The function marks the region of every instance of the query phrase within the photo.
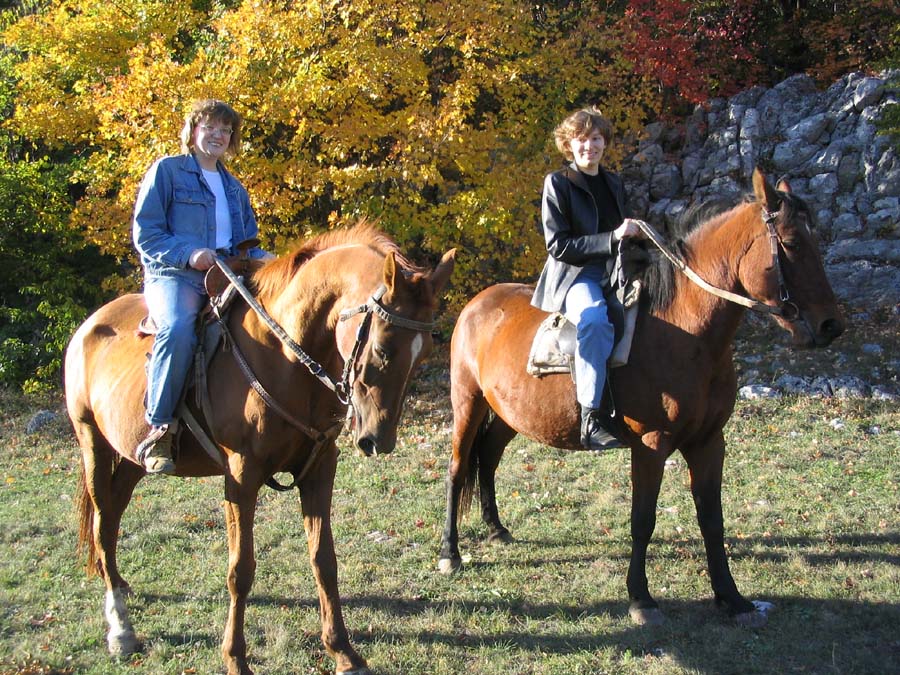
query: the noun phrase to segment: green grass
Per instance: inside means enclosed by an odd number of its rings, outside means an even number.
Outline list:
[[[450,430],[445,363],[439,356],[418,376],[394,455],[365,460],[344,444],[334,496],[334,528],[346,622],[358,649],[380,675],[479,673],[483,675],[611,673],[900,673],[900,493],[900,414],[895,403],[790,398],[740,403],[726,431],[729,445],[723,493],[731,567],[739,587],[747,597],[776,603],[768,627],[755,631],[738,628],[714,608],[684,462],[676,454],[667,468],[648,565],[649,584],[668,619],[662,627],[636,628],[628,618],[624,579],[629,557],[630,468],[625,452],[601,456],[552,450],[518,437],[509,447],[498,472],[498,499],[502,518],[517,540],[510,546],[487,545],[475,509],[460,527],[464,572],[451,578],[436,573]],[[86,578],[74,552],[76,525],[72,500],[78,476],[78,452],[64,416],[35,435],[25,435],[25,425],[37,405],[5,392],[0,401],[0,674],[223,673],[219,649],[227,605],[221,479],[148,478],[141,482],[123,522],[119,565],[136,592],[128,604],[145,652],[117,662],[106,654],[102,582]],[[258,570],[246,624],[251,659],[258,674],[334,672],[320,642],[317,604],[296,495],[262,491],[256,522]]]

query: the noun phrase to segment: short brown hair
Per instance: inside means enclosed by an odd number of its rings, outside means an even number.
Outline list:
[[[553,133],[557,149],[570,161],[574,158],[568,143],[573,139],[587,137],[596,130],[600,133],[608,146],[612,141],[613,132],[611,123],[604,117],[599,109],[593,106],[576,111],[569,115],[555,128]]]
[[[232,127],[232,133],[229,142],[228,153],[233,156],[237,155],[240,150],[242,118],[231,106],[221,100],[213,99],[202,99],[195,102],[186,116],[180,136],[183,154],[189,154],[193,147],[193,135],[197,124],[206,121],[217,122]]]

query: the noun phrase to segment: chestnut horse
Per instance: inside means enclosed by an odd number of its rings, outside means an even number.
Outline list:
[[[414,368],[432,349],[431,327],[438,298],[451,276],[455,252],[450,250],[432,272],[411,265],[391,240],[367,223],[354,228],[327,233],[260,267],[248,284],[262,313],[236,299],[226,322],[230,345],[214,354],[207,371],[208,390],[213,393],[208,427],[221,455],[216,462],[185,429],[181,435],[175,474],[182,476],[224,475],[225,511],[229,554],[227,580],[230,602],[222,649],[228,675],[250,675],[243,628],[246,605],[255,572],[253,525],[258,491],[277,472],[292,473],[298,487],[312,570],[318,587],[323,642],[339,673],[369,673],[364,659],[354,650],[342,618],[330,514],[338,451],[335,442],[350,403],[355,444],[366,454],[392,452],[405,391]],[[65,355],[65,385],[68,411],[82,450],[81,544],[87,546],[89,573],[95,566],[105,581],[108,650],[116,656],[140,649],[123,597],[131,590],[117,568],[116,549],[121,517],[144,470],[133,451],[148,430],[144,420],[145,360],[152,338],[138,335],[135,329],[147,311],[141,294],[122,296],[96,311],[75,333]],[[264,315],[287,335],[280,342]],[[256,381],[239,364],[234,351],[240,352]],[[328,379],[339,384],[331,391],[322,383]],[[291,340],[305,359],[287,346]],[[340,396],[343,371],[346,396]]]
[[[655,526],[655,511],[666,459],[677,450],[684,456],[690,471],[692,491],[716,603],[745,625],[764,624],[766,603],[754,604],[743,597],[736,587],[726,559],[721,498],[722,472],[725,449],[723,428],[732,413],[736,397],[736,377],[732,359],[732,341],[746,308],[700,288],[661,255],[649,268],[628,365],[612,370],[610,384],[622,438],[632,450],[631,558],[627,578],[631,617],[638,623],[658,623],[663,617],[648,589],[645,555]],[[547,314],[531,306],[532,286],[504,283],[484,290],[465,307],[457,322],[451,343],[452,452],[447,479],[447,510],[438,567],[447,574],[460,568],[457,521],[479,483],[482,514],[491,541],[512,540],[498,515],[494,475],[506,445],[519,433],[546,445],[566,449],[579,449],[579,410],[572,378],[567,373],[534,378],[525,371],[530,345],[538,327]],[[753,179],[755,198],[698,225],[680,243],[680,259],[704,281],[763,310],[763,302],[799,347],[823,347],[839,335],[845,328],[811,231],[809,210],[783,181],[775,191],[758,170]]]

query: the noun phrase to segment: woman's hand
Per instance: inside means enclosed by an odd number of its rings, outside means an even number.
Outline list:
[[[644,237],[643,232],[640,227],[639,223],[642,222],[635,219],[626,218],[623,222],[613,233],[615,240],[619,241],[631,237],[640,238]]]
[[[199,271],[205,271],[211,268],[215,263],[216,254],[212,249],[206,248],[201,248],[192,252],[189,258],[189,263],[190,267]]]

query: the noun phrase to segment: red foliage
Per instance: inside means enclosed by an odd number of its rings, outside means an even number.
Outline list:
[[[751,84],[754,77],[753,55],[756,49],[752,42],[753,0],[738,0],[734,2],[702,4],[692,0],[630,0],[625,13],[624,27],[632,36],[625,49],[625,57],[633,63],[640,74],[656,79],[663,90],[690,103],[700,103],[714,96],[728,96]],[[670,106],[676,101],[668,100]]]

